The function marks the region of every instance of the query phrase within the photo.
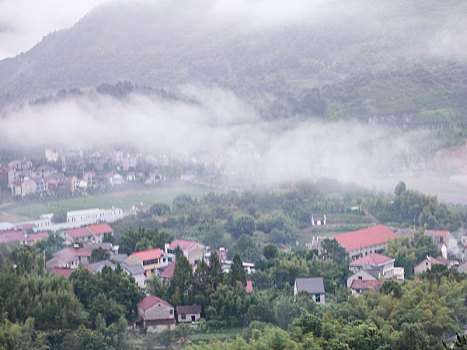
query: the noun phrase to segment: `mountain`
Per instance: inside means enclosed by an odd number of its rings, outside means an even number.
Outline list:
[[[0,61],[0,106],[15,101],[27,101],[65,89],[96,87],[102,83],[114,84],[119,81],[130,81],[134,84],[158,88],[172,88],[185,83],[215,84],[233,90],[239,95],[265,108],[269,118],[282,117],[291,113],[307,114],[330,118],[399,115],[429,115],[430,120],[450,120],[463,123],[462,111],[467,105],[467,66],[465,57],[443,39],[451,31],[456,31],[456,19],[467,13],[467,4],[460,0],[410,2],[399,0],[351,0],[345,3],[332,1],[250,2],[231,3],[218,0],[163,0],[140,2],[118,2],[100,6],[88,14],[71,28],[49,34],[28,52]]]

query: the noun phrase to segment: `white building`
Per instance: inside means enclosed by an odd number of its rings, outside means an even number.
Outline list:
[[[124,214],[122,209],[113,207],[110,209],[99,209],[97,208],[84,210],[72,211],[67,212],[67,223],[72,224],[78,224],[83,225],[96,223],[101,222],[112,222],[123,218]]]

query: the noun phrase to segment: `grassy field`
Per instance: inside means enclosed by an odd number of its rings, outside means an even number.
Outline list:
[[[30,204],[25,205],[9,210],[8,213],[25,217],[34,218],[38,218],[41,214],[53,212],[57,210],[66,210],[64,211],[98,208],[109,208],[113,206],[124,209],[129,208],[134,204],[141,202],[149,206],[157,202],[170,205],[175,197],[180,194],[187,194],[199,198],[210,192],[220,192],[220,190],[206,188],[187,186],[177,186],[179,187],[157,188],[150,188],[134,189],[126,191],[80,197],[59,201]]]

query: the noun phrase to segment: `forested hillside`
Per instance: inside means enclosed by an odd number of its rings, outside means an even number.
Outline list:
[[[345,4],[318,7],[304,6],[299,16],[294,2],[281,18],[265,12],[262,20],[252,19],[229,8],[223,9],[217,1],[195,2],[179,1],[125,4],[118,2],[100,7],[87,15],[72,28],[49,34],[31,50],[14,58],[0,61],[0,103],[42,97],[61,89],[95,87],[101,84],[127,80],[141,86],[173,88],[184,83],[216,84],[234,91],[259,107],[269,119],[299,114],[323,117],[357,117],[366,120],[370,117],[396,115],[395,123],[404,124],[404,116],[409,115],[409,124],[416,125],[436,121],[464,123],[462,111],[465,106],[467,87],[467,68],[465,58],[443,40],[446,31],[456,31],[457,15],[466,10],[466,3],[455,0],[446,2],[432,1],[409,3],[402,1],[382,1],[377,4],[367,1],[351,1]],[[251,11],[258,10],[252,5]]]

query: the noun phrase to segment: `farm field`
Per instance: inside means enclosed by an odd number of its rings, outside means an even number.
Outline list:
[[[8,214],[31,218],[38,218],[41,214],[53,212],[57,210],[62,210],[66,211],[96,208],[109,208],[113,206],[125,209],[131,208],[132,205],[142,202],[149,207],[156,202],[170,205],[176,196],[182,194],[188,194],[194,197],[199,198],[210,192],[221,192],[221,190],[216,189],[192,186],[178,186],[174,187],[168,187],[146,188],[135,189],[119,192],[115,192],[96,195],[89,195],[85,197],[78,197],[64,200],[30,204],[26,204],[7,211]]]

